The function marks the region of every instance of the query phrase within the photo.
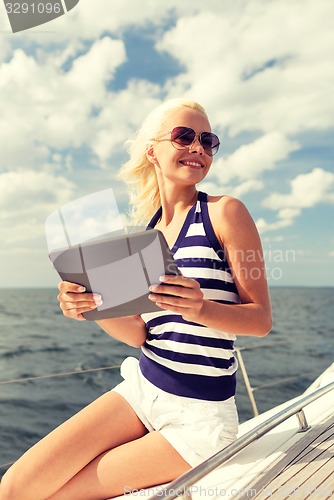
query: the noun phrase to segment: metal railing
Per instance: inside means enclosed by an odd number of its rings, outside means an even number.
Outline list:
[[[199,465],[184,474],[172,482],[157,494],[151,497],[150,500],[172,500],[183,495],[190,496],[190,487],[215,469],[223,464],[253,442],[263,436],[293,415],[302,415],[302,426],[300,426],[299,431],[304,431],[309,428],[303,412],[303,408],[327,393],[334,389],[334,382],[333,382],[305,396],[260,424],[245,434],[234,442]]]
[[[286,341],[276,341],[274,342],[266,342],[259,344],[251,345],[247,346],[235,347],[234,350],[239,366],[243,379],[248,398],[251,405],[252,411],[254,416],[258,416],[259,413],[256,401],[254,396],[254,392],[263,389],[286,383],[287,382],[300,380],[305,378],[305,377],[319,373],[318,370],[313,370],[306,372],[305,371],[301,374],[284,377],[280,377],[279,379],[263,384],[255,386],[252,386],[250,381],[246,367],[243,359],[242,352],[250,350],[266,348],[267,347],[275,347],[280,344],[286,344]]]

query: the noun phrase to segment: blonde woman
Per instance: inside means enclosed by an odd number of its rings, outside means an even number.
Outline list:
[[[233,441],[237,433],[237,413],[234,400],[237,363],[233,355],[233,343],[237,335],[265,336],[271,330],[271,312],[260,240],[251,216],[241,202],[228,196],[209,196],[197,190],[197,185],[209,172],[213,158],[219,147],[219,139],[211,130],[208,118],[203,108],[193,101],[174,100],[161,105],[147,117],[131,146],[129,162],[122,169],[121,176],[130,185],[134,219],[161,230],[183,275],[162,277],[161,282],[148,291],[150,299],[161,307],[160,312],[98,321],[99,325],[109,334],[123,342],[142,349],[139,362],[134,358],[125,359],[121,371],[124,381],[111,391],[105,394],[55,430],[26,453],[6,474],[0,488],[0,498],[13,500],[64,499],[103,499],[171,481]],[[74,283],[61,282],[58,299],[64,316],[80,321],[84,319],[82,314],[96,307],[96,299]]]

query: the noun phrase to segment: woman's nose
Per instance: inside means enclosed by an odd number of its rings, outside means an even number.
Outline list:
[[[189,152],[197,152],[202,155],[203,153],[204,155],[204,150],[202,145],[199,139],[199,136],[197,136],[193,139],[195,140],[189,145]]]

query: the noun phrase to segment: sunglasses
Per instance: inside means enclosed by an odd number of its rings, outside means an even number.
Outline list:
[[[171,133],[171,138],[169,139],[173,146],[177,149],[183,149],[191,146],[197,137],[205,153],[209,156],[214,156],[218,151],[220,144],[219,138],[216,134],[209,132],[204,132],[197,134],[192,128],[181,126],[173,128],[173,130],[162,135],[154,140],[158,140],[167,135]]]

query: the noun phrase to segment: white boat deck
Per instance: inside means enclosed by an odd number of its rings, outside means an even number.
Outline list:
[[[298,441],[289,449],[284,457],[279,459],[266,471],[261,476],[252,483],[247,485],[246,489],[250,492],[248,496],[254,498],[263,500],[268,499],[281,499],[295,496],[304,499],[314,496],[323,499],[332,498],[334,495],[334,415],[320,424],[311,429]]]

